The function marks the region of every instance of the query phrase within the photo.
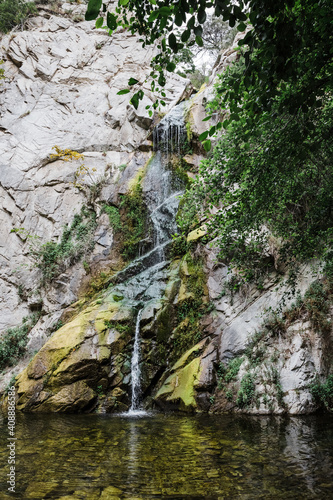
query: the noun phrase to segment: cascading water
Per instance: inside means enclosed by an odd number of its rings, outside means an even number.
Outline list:
[[[140,324],[142,309],[138,312],[135,329],[135,337],[131,362],[131,369],[132,391],[131,406],[128,413],[133,413],[139,409],[140,398],[141,392],[141,387],[140,359]]]
[[[141,249],[145,248],[146,252],[135,260],[114,278],[114,283],[118,283],[113,290],[131,301],[132,307],[141,307],[136,320],[135,335],[131,364],[132,396],[131,404],[128,415],[138,415],[144,413],[140,408],[142,394],[141,389],[140,340],[140,324],[141,316],[145,306],[150,302],[162,298],[165,289],[169,262],[166,259],[167,249],[177,228],[175,218],[179,203],[179,197],[182,193],[181,184],[175,180],[175,176],[170,168],[169,163],[171,154],[180,156],[180,145],[186,135],[183,118],[184,110],[184,103],[181,103],[163,118],[153,133],[155,154],[150,163],[142,185],[144,197],[149,211],[153,235],[151,243],[147,246],[147,237],[142,243]]]
[[[167,155],[172,152],[179,153],[181,143],[184,137],[184,122],[183,118],[185,105],[184,101],[173,108],[160,122],[153,132],[153,139],[154,151],[159,151]]]

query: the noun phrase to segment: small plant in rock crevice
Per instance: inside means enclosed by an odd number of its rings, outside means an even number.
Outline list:
[[[15,386],[16,379],[17,375],[13,374],[11,378],[5,389],[5,392],[4,390],[5,395],[7,395],[11,387]]]
[[[118,331],[121,334],[125,334],[123,335],[130,334],[130,336],[133,332],[133,328],[134,328],[133,322],[127,323],[122,323],[106,320],[105,319],[105,324],[106,328],[114,329]]]
[[[50,335],[60,329],[64,324],[62,320],[60,318],[59,320],[53,323],[48,329],[47,333]]]
[[[52,149],[56,151],[50,155],[50,160],[55,160],[59,159],[66,162],[79,161],[81,162],[74,172],[74,180],[73,185],[80,190],[85,192],[88,204],[92,205],[98,196],[102,187],[106,183],[107,179],[106,173],[96,178],[95,173],[97,171],[96,167],[87,167],[84,163],[84,155],[74,150],[68,149],[62,149],[55,145]],[[89,182],[84,182],[85,177]]]
[[[108,215],[110,224],[114,231],[120,231],[122,228],[121,218],[119,210],[116,206],[103,204],[102,211]]]
[[[148,231],[147,218],[148,213],[146,204],[144,200],[142,188],[140,182],[138,182],[127,195],[121,195],[121,200],[119,206],[122,224],[121,233],[121,253],[125,260],[130,260],[136,257],[139,251],[139,246],[141,241],[145,236]]]
[[[36,263],[36,267],[42,271],[44,284],[51,281],[76,262],[80,260],[82,256],[91,252],[94,246],[94,235],[97,225],[95,212],[82,207],[80,214],[76,214],[70,227],[65,228],[59,243],[52,241],[45,243],[39,249],[31,248],[31,255],[34,259]]]
[[[2,0],[0,3],[0,32],[7,33],[16,26],[20,26],[23,27],[28,17],[37,13],[35,2],[27,2],[23,0]]]
[[[321,382],[318,378],[310,387],[311,393],[315,400],[317,404],[329,411],[333,413],[333,374],[330,374],[324,382]]]
[[[236,378],[239,371],[240,367],[244,360],[244,357],[237,357],[233,359],[226,365],[224,363],[220,362],[217,369],[217,373],[218,387],[219,389],[223,389],[225,385],[229,383]]]
[[[253,375],[247,372],[243,377],[240,384],[240,388],[237,394],[236,403],[239,408],[244,408],[249,407],[252,403],[254,399],[255,395],[255,385]]]
[[[323,278],[312,283],[302,297],[299,293],[295,301],[285,312],[273,311],[263,324],[263,328],[252,335],[244,353],[249,363],[249,369],[252,370],[269,361],[266,352],[269,344],[273,343],[275,338],[285,337],[289,327],[298,320],[309,321],[314,329],[324,340],[331,331],[331,322],[329,316],[333,292],[333,273],[331,269],[332,265],[330,263],[325,266]],[[274,397],[278,405],[284,409],[285,405],[283,398],[284,394],[281,385],[279,372],[276,364],[279,358],[276,349],[269,359],[271,364],[266,372],[265,380],[274,385]],[[311,385],[311,391],[317,403],[326,408],[331,410],[333,405],[333,376],[323,383],[317,382]],[[239,407],[246,407],[255,400],[254,379],[254,374],[250,372],[242,379],[236,402]],[[269,407],[273,412],[273,400],[269,401]]]

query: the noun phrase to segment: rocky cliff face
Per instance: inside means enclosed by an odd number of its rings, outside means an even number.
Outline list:
[[[139,147],[145,140],[152,121],[145,107],[154,100],[145,81],[150,71],[150,62],[154,49],[143,51],[137,38],[125,33],[116,34],[111,38],[102,30],[92,29],[92,23],[74,23],[72,19],[46,14],[31,20],[29,31],[11,33],[1,39],[1,49],[6,79],[0,88],[1,109],[0,146],[1,153],[0,186],[1,210],[0,214],[1,304],[0,331],[18,325],[23,317],[42,307],[45,314],[31,334],[34,339],[32,350],[40,348],[37,339],[39,333],[45,341],[44,331],[58,321],[64,308],[76,300],[86,273],[81,264],[60,275],[52,286],[40,288],[41,274],[34,266],[31,249],[58,238],[84,205],[94,209],[99,216],[102,202],[110,198],[110,191],[117,181],[117,192],[126,192],[128,180],[149,160],[150,153],[140,151]],[[108,217],[99,217],[94,237],[95,245],[87,264],[109,267],[109,254],[112,238]],[[128,79],[133,75],[142,83],[147,95],[137,110],[128,104],[128,96],[118,96],[117,92],[127,86]],[[186,86],[186,81],[176,76],[169,81],[166,100],[168,108],[181,98]],[[84,161],[64,161],[62,157],[49,159],[55,145],[62,149],[71,149],[84,154]],[[100,186],[107,186],[105,193],[94,199],[93,189]],[[86,8],[82,6],[74,6],[76,15],[82,14]],[[83,162],[85,170],[79,172],[79,181],[75,186],[76,173]],[[73,4],[64,4],[64,11],[73,8]]]
[[[201,158],[197,137],[202,132],[204,105],[211,91],[210,85],[186,104],[192,146],[186,138],[178,120],[165,119],[155,137],[155,149],[164,149],[164,153],[152,152],[153,120],[144,108],[154,100],[146,81],[153,50],[143,51],[137,39],[124,32],[109,37],[88,23],[52,16],[35,18],[29,31],[7,35],[1,42],[5,64],[6,80],[1,90],[1,146],[0,191],[2,204],[0,257],[1,261],[1,332],[19,324],[24,316],[38,312],[38,323],[30,330],[26,356],[14,367],[4,369],[1,382],[4,389],[14,373],[17,377],[18,409],[24,411],[126,411],[131,403],[131,361],[135,327],[140,310],[141,355],[140,353],[142,405],[191,411],[243,411],[255,413],[308,413],[317,408],[309,387],[317,375],[324,378],[329,372],[332,335],[330,328],[320,329],[303,310],[284,316],[281,324],[275,325],[269,314],[271,310],[292,310],[287,284],[273,269],[259,290],[254,285],[234,291],[227,263],[220,262],[215,247],[204,242],[205,228],[191,232],[184,240],[170,241],[180,194],[188,177],[193,176]],[[136,112],[128,103],[128,96],[117,96],[132,75],[142,82],[146,97]],[[168,110],[185,97],[187,81],[173,75],[167,85]],[[297,287],[303,295],[315,277],[312,266],[303,268]],[[49,255],[60,246],[66,259],[55,265]],[[223,54],[218,71],[237,56],[232,49]],[[127,236],[120,228],[120,221],[131,229]],[[29,361],[34,350],[39,352]],[[133,253],[134,242],[138,251]]]

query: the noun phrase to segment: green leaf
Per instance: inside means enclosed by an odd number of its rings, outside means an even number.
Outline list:
[[[138,96],[136,94],[131,98],[130,102],[134,107],[136,109],[138,108],[139,102]]]
[[[234,27],[236,23],[236,19],[234,15],[232,14],[230,14],[229,19],[229,25],[232,29]]]
[[[202,26],[198,25],[200,26],[196,26],[193,31],[195,32],[193,33],[197,36],[201,37],[203,30]]]
[[[199,139],[200,141],[204,141],[208,136],[209,132],[207,131],[204,132],[199,135]]]
[[[139,91],[133,95],[130,101],[130,103],[135,107],[133,108],[138,109],[139,101],[143,98],[144,94],[142,90]]]
[[[171,8],[166,6],[164,6],[162,7],[157,10],[158,14],[164,17],[166,17],[170,15],[171,13]]]
[[[201,37],[200,36],[196,36],[195,39],[195,41],[199,47],[203,47],[203,41]]]
[[[203,142],[203,146],[206,152],[209,152],[211,148],[211,140],[206,140]]]
[[[181,36],[181,40],[182,42],[186,42],[190,37],[190,29],[189,31],[188,29],[184,31]]]
[[[119,5],[124,6],[126,6],[129,2],[129,0],[119,0]]]
[[[163,73],[160,73],[158,80],[158,84],[163,87],[165,85],[166,81]]]
[[[209,136],[215,135],[214,134],[216,130],[216,126],[212,126],[209,131]]]
[[[177,12],[175,16],[175,24],[180,27],[183,23],[183,21],[182,16],[180,12]]]
[[[149,1],[152,5],[156,5],[157,4],[156,0],[149,0]]]
[[[120,90],[118,93],[117,91],[117,95],[124,95],[129,93],[131,91],[128,89],[122,89],[124,90]]]
[[[246,26],[244,22],[242,22],[237,26],[237,30],[241,32],[244,32],[246,28]]]
[[[103,17],[101,17],[97,19],[95,25],[96,29],[98,29],[102,27],[104,21]]]
[[[148,22],[152,22],[156,20],[158,18],[159,14],[158,10],[153,10],[155,11],[152,11],[148,19]]]
[[[102,4],[102,0],[89,0],[88,7],[87,5],[87,10],[85,14],[85,20],[88,21],[95,20],[97,17],[100,11]]]
[[[117,23],[117,19],[112,13],[108,12],[107,15],[107,25],[109,29],[114,30],[116,29],[118,25]]]
[[[131,86],[136,84],[140,82],[134,78],[130,78],[128,82],[128,86],[129,85]]]
[[[206,117],[202,120],[204,122],[209,120],[213,117],[210,115]]]
[[[195,22],[195,18],[196,17],[192,16],[187,23],[187,25],[190,30],[194,28]]]
[[[177,45],[177,41],[175,35],[172,33],[171,33],[168,38],[168,42],[171,49],[174,49]]]
[[[173,62],[169,62],[166,66],[167,71],[172,72],[175,70],[176,66],[177,65]]]
[[[198,11],[198,13],[197,18],[199,23],[202,24],[206,21],[206,14],[205,9],[201,8]]]

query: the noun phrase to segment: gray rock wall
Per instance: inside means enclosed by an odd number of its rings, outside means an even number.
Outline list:
[[[153,121],[145,107],[155,100],[149,89],[150,61],[154,53],[154,47],[143,49],[137,37],[123,31],[110,37],[103,29],[96,30],[92,22],[75,22],[69,17],[52,15],[46,6],[45,12],[29,21],[29,30],[20,32],[16,31],[2,37],[0,59],[4,60],[5,79],[0,86],[0,332],[17,325],[42,301],[44,315],[31,333],[31,351],[38,349],[45,340],[45,330],[59,319],[64,308],[76,300],[86,273],[81,264],[76,264],[49,286],[40,288],[41,273],[34,265],[30,249],[31,244],[39,246],[49,241],[59,241],[64,227],[68,227],[82,206],[90,206],[100,215],[101,205],[107,201],[114,201],[118,191],[126,192],[129,181],[149,159],[149,142],[146,154],[137,151],[138,146],[145,141]],[[90,264],[108,260],[112,241],[112,233],[106,216],[98,218],[94,251],[88,259]],[[118,91],[126,87],[130,76],[139,80],[146,95],[136,111],[129,103],[130,95],[117,96]],[[182,96],[188,82],[174,74],[168,81],[165,101],[169,110]],[[50,160],[56,144],[60,148],[78,151],[84,155],[83,161]],[[85,6],[64,3],[61,12],[72,12],[72,17],[84,14]],[[93,203],[89,200],[90,186],[99,183],[103,186],[100,196]],[[82,162],[89,172],[79,180],[82,188],[75,187],[75,173]],[[21,233],[10,232],[21,227]]]

